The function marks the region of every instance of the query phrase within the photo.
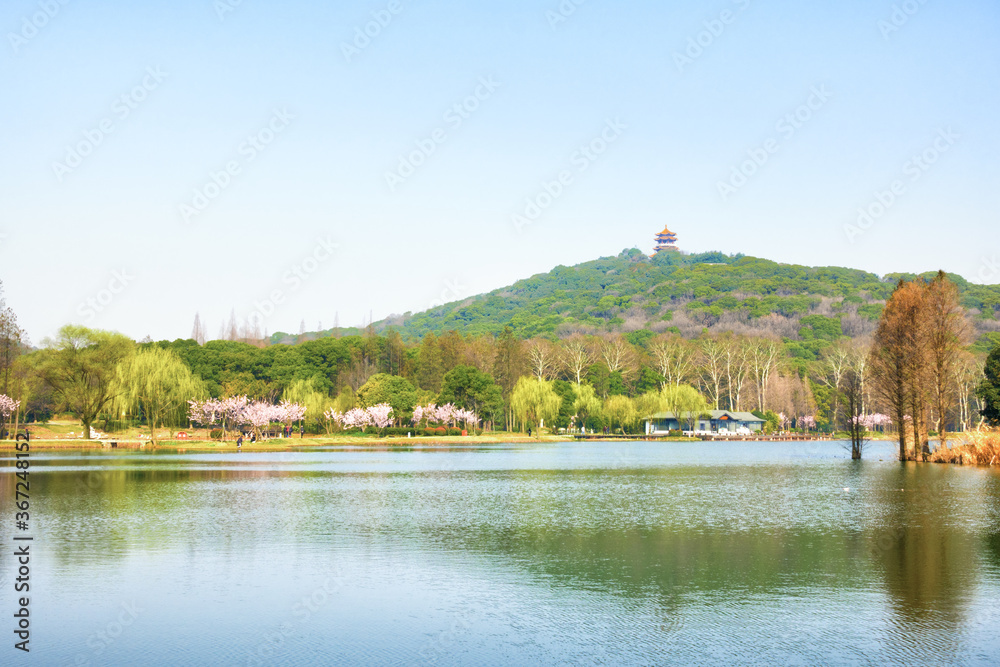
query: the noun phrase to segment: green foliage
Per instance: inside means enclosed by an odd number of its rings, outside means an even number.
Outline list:
[[[318,382],[314,377],[304,380],[296,380],[283,392],[282,399],[303,405],[306,409],[306,419],[308,427],[318,426],[322,423],[324,413],[331,401],[325,392],[320,391],[317,386]]]
[[[857,307],[861,316],[877,321],[884,299],[890,294],[893,283],[863,271],[832,267],[810,267],[782,264],[758,258],[707,253],[695,256],[663,251],[651,259],[631,251],[616,257],[606,257],[572,267],[561,266],[505,288],[411,316],[400,329],[405,339],[418,339],[428,332],[440,333],[454,329],[465,334],[500,333],[508,323],[517,337],[550,336],[563,325],[616,325],[627,308],[638,307],[649,317],[654,317],[666,306],[668,314],[661,316],[668,322],[672,309],[690,302],[698,302],[686,307],[699,317],[718,318],[729,312],[744,312],[752,318],[761,318],[773,313],[795,318],[806,315],[824,297],[839,299],[840,309]],[[955,281],[973,306],[1000,305],[1000,286],[978,286]],[[819,332],[812,328],[814,335],[827,336],[836,334],[829,321]]]
[[[762,413],[759,411],[753,411],[754,415],[765,420],[763,427],[763,431],[768,434],[775,433],[781,429],[781,421],[778,414],[770,410],[767,410]]]
[[[156,443],[156,428],[165,424],[173,426],[183,423],[187,407],[187,400],[204,398],[206,394],[203,381],[194,376],[175,352],[152,346],[127,356],[119,362],[113,386],[113,391],[122,407],[135,414],[140,413],[144,415],[150,428],[152,443]]]
[[[971,347],[971,352],[982,354],[989,354],[992,350],[1000,345],[1000,332],[987,332],[980,337]]]
[[[89,439],[92,422],[110,403],[120,390],[118,379],[118,365],[135,352],[134,342],[120,334],[92,329],[74,325],[65,325],[59,332],[55,341],[47,341],[38,363],[40,373],[64,403],[80,417],[84,427],[84,437]]]
[[[573,406],[574,413],[577,417],[576,424],[586,424],[588,428],[592,428],[588,422],[593,418],[601,418],[602,404],[597,397],[593,387],[586,384],[580,385],[573,385],[573,389],[575,396]]]
[[[522,428],[537,425],[543,420],[551,424],[559,414],[562,398],[555,392],[551,381],[539,380],[533,377],[521,377],[517,382],[511,394],[510,403],[514,418],[521,424]]]
[[[637,423],[639,415],[632,400],[626,396],[618,395],[611,396],[604,402],[603,411],[609,422],[609,425],[613,428],[624,429]]]
[[[689,430],[693,428],[694,421],[701,415],[708,412],[711,407],[709,403],[695,388],[688,385],[668,385],[661,390],[660,395],[665,411],[673,412],[677,416],[679,421],[683,418],[688,424]]]
[[[799,335],[803,340],[812,340],[817,339],[821,340],[834,341],[844,336],[840,317],[828,317],[820,315],[808,315],[801,318],[799,322],[800,326]]]
[[[444,375],[441,393],[436,400],[438,404],[452,403],[461,408],[474,411],[487,422],[495,422],[502,417],[504,407],[501,389],[490,375],[468,365],[459,365]]]
[[[873,322],[878,322],[885,304],[877,303],[875,304],[867,304],[863,305],[858,308],[858,315],[867,319]]]
[[[574,390],[575,384],[564,380],[553,380],[553,389],[559,396],[561,401],[558,414],[552,423],[554,428],[568,428],[575,413],[574,406],[576,395]]]
[[[977,394],[983,402],[982,416],[992,425],[1000,425],[1000,344],[998,344],[987,357],[985,368],[985,376],[977,390]]]
[[[383,403],[387,403],[392,407],[395,420],[400,421],[406,421],[412,417],[412,410],[417,401],[417,392],[411,383],[404,378],[383,373],[379,373],[371,377],[357,392],[357,399],[360,407],[371,407]]]
[[[638,348],[645,349],[650,339],[656,335],[651,331],[643,329],[624,334],[624,337],[628,342]]]

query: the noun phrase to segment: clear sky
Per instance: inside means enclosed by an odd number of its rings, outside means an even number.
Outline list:
[[[654,234],[668,224],[685,250],[740,252],[785,262],[856,267],[876,272],[949,270],[977,282],[1000,283],[1000,128],[995,118],[1000,104],[1000,6],[993,0],[714,1],[677,3],[588,0],[452,2],[428,0],[331,3],[303,0],[7,0],[0,5],[3,63],[0,73],[0,274],[6,299],[35,344],[70,322],[156,339],[188,337],[197,311],[213,338],[233,308],[241,319],[255,313],[268,332],[350,325],[494,289],[537,273],[638,247],[651,252]]]

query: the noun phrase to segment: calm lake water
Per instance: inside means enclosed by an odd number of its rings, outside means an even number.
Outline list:
[[[2,664],[71,665],[300,665],[327,664],[431,665],[876,664],[998,664],[1000,655],[1000,474],[990,470],[894,462],[893,443],[872,443],[863,462],[851,462],[840,443],[647,443],[643,442],[407,449],[335,449],[297,453],[188,454],[82,451],[31,455],[31,654],[13,650],[13,463],[7,454],[0,479],[2,535]]]

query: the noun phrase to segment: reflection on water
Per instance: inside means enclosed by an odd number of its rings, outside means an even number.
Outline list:
[[[891,445],[874,445],[863,462],[851,462],[838,443],[715,443],[698,446],[646,443],[581,444],[390,450],[349,448],[290,453],[195,454],[72,452],[32,455],[33,659],[38,664],[133,664],[156,659],[177,664],[856,664],[860,663],[987,664],[1000,660],[1000,475],[990,470],[894,463]],[[3,516],[12,516],[13,474],[0,475]],[[0,562],[9,581],[15,563],[6,549]]]

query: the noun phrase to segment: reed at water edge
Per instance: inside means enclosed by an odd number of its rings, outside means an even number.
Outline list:
[[[994,429],[984,429],[965,433],[963,436],[966,442],[952,447],[940,448],[932,453],[929,460],[935,462],[976,465],[1000,465],[1000,430]]]

